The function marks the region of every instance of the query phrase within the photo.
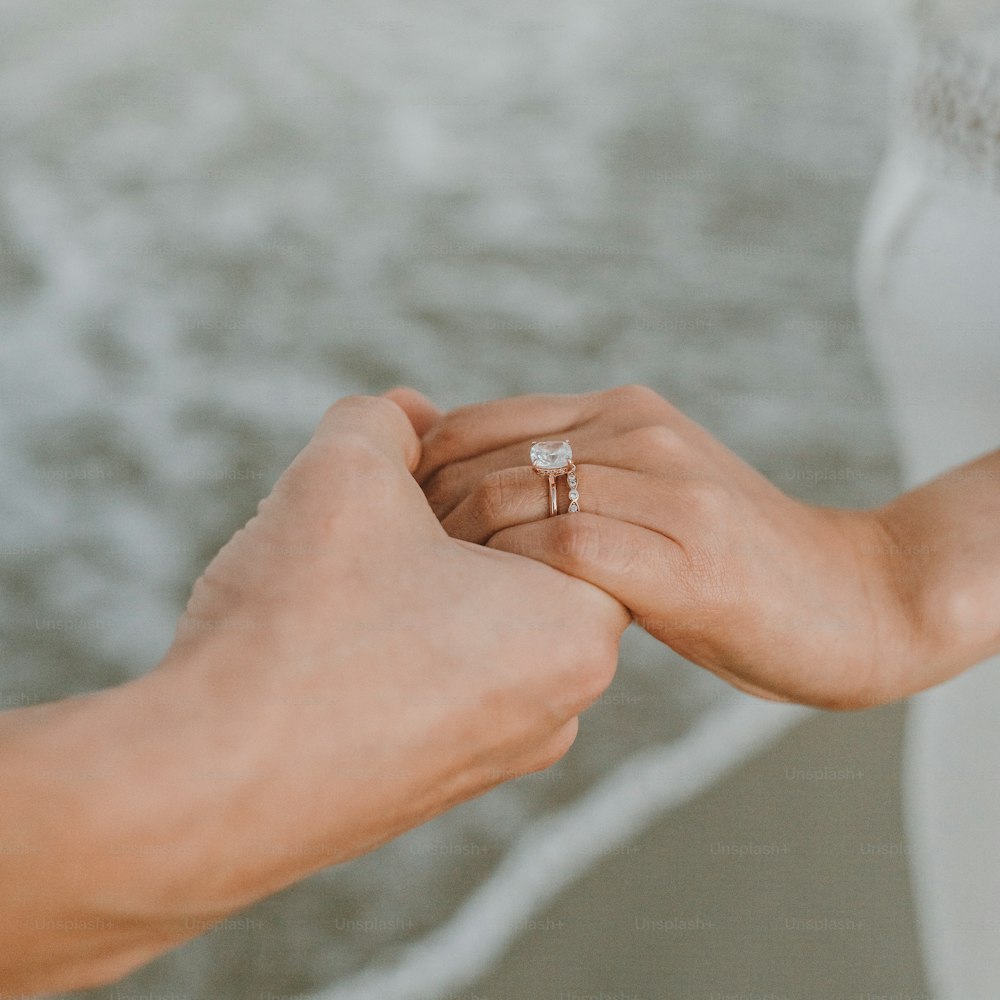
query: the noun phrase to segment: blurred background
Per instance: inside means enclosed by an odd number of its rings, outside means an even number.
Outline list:
[[[335,397],[410,383],[447,406],[521,392],[590,390],[638,380],[665,394],[788,492],[824,505],[864,506],[884,501],[899,487],[892,440],[853,301],[853,254],[865,201],[885,141],[891,37],[872,3],[664,0],[424,0],[171,0],[0,0],[0,601],[0,708],[13,708],[117,683],[151,669],[165,650],[194,578],[269,489]],[[328,997],[332,1000],[796,1000],[882,996],[926,1000],[908,886],[898,793],[902,706],[836,716],[756,702],[630,632],[615,685],[585,716],[575,749],[551,771],[514,782],[354,863],[327,870],[240,914],[115,986],[73,995],[95,999]]]

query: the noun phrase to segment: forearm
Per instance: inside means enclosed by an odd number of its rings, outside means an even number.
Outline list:
[[[390,692],[354,691],[343,682],[336,695],[298,688],[296,676],[257,668],[272,661],[265,644],[236,642],[224,627],[217,638],[178,643],[158,669],[121,687],[60,702],[0,713],[0,994],[33,994],[109,983],[162,953],[210,929],[217,920],[324,867],[361,854],[483,789],[438,746],[443,702],[431,687],[426,700],[436,714],[425,721],[412,711],[413,697],[396,714],[398,726],[372,727],[371,704],[388,705]],[[407,659],[413,644],[406,638],[393,656],[354,642],[350,654],[324,653],[327,676],[344,676],[351,656],[365,664],[368,678],[384,663]]]
[[[249,898],[255,897],[248,872],[252,859],[231,850],[225,826],[250,798],[251,781],[237,762],[214,750],[213,709],[184,689],[177,675],[156,671],[140,679],[107,691],[0,714],[0,780],[4,789],[0,832],[0,992],[46,992],[111,982],[162,952],[210,928],[212,921],[246,902],[231,887],[240,883]]]
[[[917,690],[942,681],[1000,651],[1000,450],[949,472],[905,494],[877,511],[888,532],[883,561],[910,611],[918,653],[912,690]]]

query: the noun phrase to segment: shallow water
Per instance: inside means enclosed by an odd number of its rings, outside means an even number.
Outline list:
[[[883,139],[887,45],[858,6],[825,13],[818,5],[668,0],[407,4],[390,0],[195,2],[4,0],[0,41],[0,541],[4,635],[0,706],[11,707],[116,683],[149,670],[166,647],[192,581],[294,455],[331,399],[413,383],[446,405],[526,391],[575,391],[640,380],[664,393],[789,492],[826,504],[863,505],[887,499],[898,484],[891,443],[852,301],[851,251]],[[615,687],[587,714],[577,746],[552,772],[508,785],[358,862],[318,874],[112,988],[86,996],[284,997],[341,984],[336,997],[545,997],[629,989],[634,997],[703,996],[765,988],[814,998],[918,984],[903,871],[886,866],[856,882],[857,859],[826,850],[829,877],[848,887],[837,912],[855,913],[873,883],[903,916],[879,938],[900,956],[879,980],[877,954],[837,943],[825,960],[781,939],[780,914],[809,911],[811,882],[711,867],[698,808],[710,808],[727,844],[768,813],[783,844],[810,840],[804,817],[850,810],[835,787],[806,802],[775,761],[894,754],[900,714],[807,723],[757,762],[760,796],[748,805],[745,769],[719,803],[703,791],[800,720],[749,701],[640,636],[629,635]],[[659,920],[716,907],[712,932],[650,949],[627,919],[660,886]],[[566,871],[534,872],[539,820],[559,815],[593,833],[552,845]],[[752,960],[786,952],[788,969],[720,980],[712,951],[742,949]],[[886,764],[874,783],[851,786],[859,817],[889,796],[887,838],[892,838],[894,774]],[[659,753],[652,807],[629,814],[641,752]],[[662,881],[696,843],[705,888]],[[779,896],[776,922],[749,934],[738,913],[762,905],[762,894]],[[404,962],[400,983],[350,977]],[[570,914],[568,928],[547,926],[547,905]],[[679,853],[668,857],[641,838],[668,837]],[[452,936],[422,953],[426,935],[444,926]],[[622,928],[600,919],[625,904]]]

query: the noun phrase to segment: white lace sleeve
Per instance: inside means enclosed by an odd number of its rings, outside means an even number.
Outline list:
[[[901,52],[897,138],[911,156],[932,172],[978,179],[1000,190],[1000,4],[981,2],[923,2],[913,4],[912,17],[914,28],[909,49]]]

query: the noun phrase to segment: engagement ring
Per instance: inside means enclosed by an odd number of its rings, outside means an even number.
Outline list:
[[[541,441],[532,443],[530,454],[531,464],[536,474],[548,478],[549,500],[549,517],[558,514],[558,499],[556,479],[565,475],[569,488],[569,513],[579,512],[579,496],[576,467],[572,460],[572,449],[568,441]]]

